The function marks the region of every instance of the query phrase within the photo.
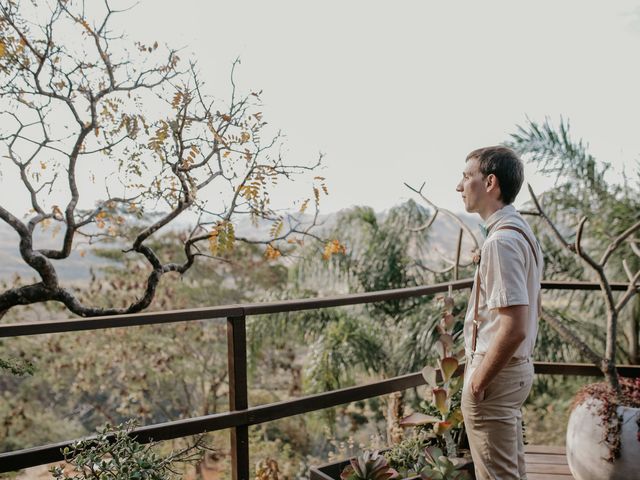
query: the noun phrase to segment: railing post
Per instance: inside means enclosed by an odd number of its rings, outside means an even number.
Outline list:
[[[227,317],[228,359],[229,385],[229,393],[230,411],[248,409],[247,364],[246,337],[246,317],[242,315],[237,317]],[[248,426],[241,426],[231,429],[231,464],[233,480],[249,480],[249,459]]]

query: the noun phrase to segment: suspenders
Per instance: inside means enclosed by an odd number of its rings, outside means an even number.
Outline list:
[[[480,262],[478,262],[475,279],[475,298],[472,337],[472,355],[476,350],[479,322],[479,312],[478,314],[480,295]],[[512,230],[521,234],[525,239],[529,245],[534,256],[536,267],[538,264],[538,258],[535,247],[523,230],[518,227],[507,225],[503,225],[495,230]]]

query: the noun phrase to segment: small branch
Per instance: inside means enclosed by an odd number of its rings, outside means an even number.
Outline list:
[[[421,232],[425,230],[429,229],[436,219],[439,211],[437,208],[434,213],[428,222],[420,227],[410,229],[410,231],[417,233]]]
[[[605,298],[608,311],[613,313],[615,310],[615,304],[611,288],[602,265],[598,264],[595,260],[582,249],[581,242],[585,224],[587,220],[587,217],[582,217],[577,228],[575,244],[575,253],[596,272],[601,288],[602,293]]]
[[[626,230],[610,243],[607,248],[600,261],[600,265],[604,267],[607,261],[611,255],[619,246],[622,242],[635,232],[640,230],[640,222],[638,222]]]
[[[566,241],[555,225],[543,210],[530,184],[527,184],[530,195],[538,211],[539,216],[541,216],[549,226],[561,244],[571,252],[575,253],[575,245],[570,243]]]
[[[448,267],[444,269],[438,270],[434,269],[423,264],[419,261],[416,261],[415,264],[416,266],[425,271],[427,271],[434,274],[444,274],[454,270],[454,266],[453,265]]]
[[[624,271],[627,276],[629,281],[633,284],[634,283],[633,280],[634,275],[632,274],[626,259],[623,259],[622,263]]]
[[[468,233],[472,240],[474,244],[475,248],[479,249],[479,244],[475,236],[469,227],[456,215],[452,212],[446,209],[437,206],[432,202],[425,197],[422,193],[425,184],[423,183],[419,190],[414,188],[405,182],[405,186],[417,194],[429,205],[437,212],[440,211],[447,215],[451,218],[463,229]]]
[[[637,284],[638,280],[640,280],[640,269],[633,277],[629,276],[630,282],[628,288],[625,293],[622,297],[617,304],[615,308],[618,313],[623,309],[627,302],[633,298],[635,294],[640,291],[640,285]],[[628,275],[631,272],[627,272]]]
[[[458,280],[459,274],[460,260],[462,241],[463,235],[463,231],[461,228],[459,231],[457,246],[456,251],[456,260],[454,268],[454,280]]]

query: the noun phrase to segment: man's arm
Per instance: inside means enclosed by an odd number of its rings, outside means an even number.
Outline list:
[[[506,307],[498,308],[499,328],[481,363],[471,378],[471,392],[476,399],[481,398],[483,392],[500,371],[509,361],[526,336],[526,327],[529,305],[515,305]]]

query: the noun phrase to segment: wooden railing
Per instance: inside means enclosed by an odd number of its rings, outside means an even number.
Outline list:
[[[0,325],[0,337],[12,337],[169,323],[223,318],[227,318],[228,359],[230,411],[221,413],[149,425],[135,429],[132,433],[140,443],[173,439],[218,430],[231,429],[231,442],[232,474],[234,480],[246,480],[250,479],[248,430],[249,426],[407,389],[424,384],[424,380],[419,372],[366,384],[269,404],[249,407],[248,402],[246,326],[246,316],[316,309],[348,305],[362,304],[441,293],[446,291],[470,288],[473,280],[468,279],[428,286],[319,298],[160,312],[148,312],[137,314]],[[76,440],[61,442],[0,454],[0,473],[63,460],[62,449]],[[601,376],[600,370],[593,365],[534,362],[536,374],[553,374]],[[598,283],[549,281],[542,283],[542,289],[563,290],[599,290]],[[618,370],[623,376],[640,377],[640,366],[619,366]],[[629,284],[613,283],[611,288],[616,291],[626,290]]]

